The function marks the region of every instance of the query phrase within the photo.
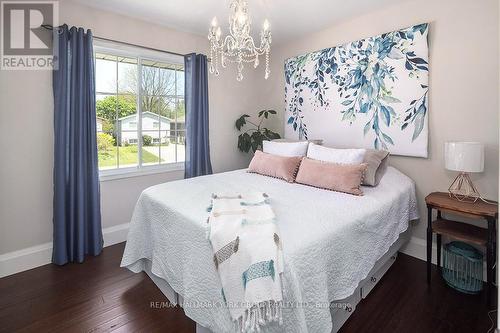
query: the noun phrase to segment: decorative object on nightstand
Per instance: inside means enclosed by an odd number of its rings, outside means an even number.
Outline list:
[[[478,142],[445,142],[445,166],[448,170],[460,172],[448,189],[450,195],[460,201],[477,201],[481,196],[470,178],[469,173],[483,172],[484,168],[484,145]]]
[[[442,235],[461,241],[485,247],[486,251],[487,279],[487,296],[488,302],[490,305],[492,287],[495,274],[494,264],[496,259],[496,225],[498,217],[498,203],[478,201],[472,202],[457,201],[447,193],[441,192],[433,192],[426,197],[425,200],[428,210],[427,241],[427,280],[430,285],[431,277],[432,247],[432,235],[436,232],[437,246],[437,266],[441,272],[441,241]],[[487,224],[487,229],[460,222],[447,219],[442,216],[442,212],[455,214],[469,218],[486,220]],[[437,210],[437,217],[433,222],[433,209]]]

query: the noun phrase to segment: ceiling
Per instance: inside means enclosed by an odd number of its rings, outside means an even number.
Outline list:
[[[388,6],[405,0],[292,0],[248,0],[250,13],[253,25],[253,30],[258,32],[265,18],[270,20],[274,44],[286,42],[296,37],[320,30],[346,19]],[[206,36],[212,18],[216,16],[223,29],[223,34],[227,33],[227,21],[229,13],[229,0],[73,0],[82,4],[118,13],[163,25],[175,29]]]

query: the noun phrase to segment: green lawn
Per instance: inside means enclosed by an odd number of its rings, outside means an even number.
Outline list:
[[[118,147],[114,147],[106,151],[98,151],[99,168],[117,167],[117,153],[119,156],[119,162],[120,166],[124,166],[128,164],[134,165],[138,163],[138,147],[133,145],[129,146]],[[147,151],[143,147],[142,152],[142,163],[159,163],[159,158],[153,154]]]

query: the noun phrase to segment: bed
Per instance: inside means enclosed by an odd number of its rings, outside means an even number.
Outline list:
[[[145,271],[172,303],[181,303],[187,316],[197,322],[197,328],[215,332],[234,332],[234,325],[223,302],[220,282],[212,260],[212,250],[206,236],[207,209],[212,193],[259,191],[267,193],[278,220],[285,259],[285,271],[283,277],[283,294],[286,306],[283,310],[283,325],[272,324],[266,327],[266,332],[326,332],[337,331],[361,299],[372,289],[367,283],[375,276],[381,277],[392,263],[404,241],[409,222],[418,218],[414,181],[390,166],[377,187],[363,187],[364,196],[356,196],[313,188],[239,170],[156,185],[145,190],[141,195],[135,208],[121,265],[135,272]]]

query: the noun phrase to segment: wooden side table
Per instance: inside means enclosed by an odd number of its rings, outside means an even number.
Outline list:
[[[466,202],[462,202],[450,197],[448,193],[440,192],[432,192],[425,199],[428,210],[427,241],[427,281],[430,285],[431,277],[432,243],[432,234],[436,232],[437,244],[437,265],[439,270],[441,270],[441,239],[442,235],[446,235],[452,238],[466,242],[486,247],[487,277],[487,297],[489,303],[493,282],[495,275],[494,265],[496,258],[496,223],[498,216],[498,204],[490,204],[480,201],[474,203]],[[478,227],[465,223],[449,220],[442,217],[442,212],[451,213],[471,218],[487,220],[487,229]],[[433,221],[432,214],[433,209],[437,209],[437,219]]]

